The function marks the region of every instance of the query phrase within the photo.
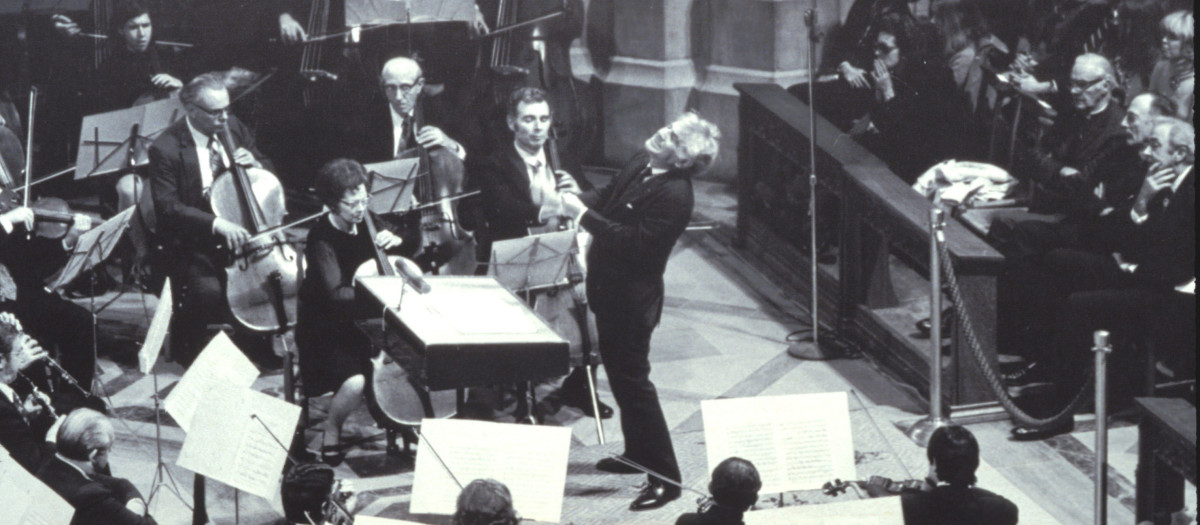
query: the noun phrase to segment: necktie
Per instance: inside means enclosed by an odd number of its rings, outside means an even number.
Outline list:
[[[411,135],[411,119],[406,116],[402,119],[400,130],[400,139],[398,142],[397,149],[394,156],[398,157],[408,149],[408,145]]]
[[[224,165],[219,144],[215,136],[210,136],[208,144],[209,160],[211,173],[214,178],[223,170]]]

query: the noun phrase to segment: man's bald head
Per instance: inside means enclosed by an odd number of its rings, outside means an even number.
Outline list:
[[[1104,108],[1110,100],[1113,90],[1117,85],[1115,71],[1110,61],[1101,55],[1092,53],[1087,53],[1077,57],[1071,70],[1070,91],[1075,109],[1084,113],[1091,113]]]
[[[423,72],[420,66],[415,60],[405,57],[396,57],[385,63],[380,76],[380,84],[389,103],[396,112],[404,115],[409,113],[413,108],[424,84]]]
[[[1121,124],[1123,128],[1128,134],[1128,143],[1136,145],[1140,145],[1146,140],[1152,130],[1155,117],[1168,116],[1175,114],[1174,102],[1154,92],[1147,92],[1134,97],[1130,102],[1125,116]]]

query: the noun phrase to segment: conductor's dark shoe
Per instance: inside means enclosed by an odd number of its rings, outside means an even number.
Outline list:
[[[635,468],[611,457],[601,459],[597,462],[596,467],[600,471],[618,474],[633,474],[641,472]]]
[[[582,394],[566,394],[561,398],[564,405],[573,407],[579,409],[588,417],[595,417],[590,397],[586,392]],[[608,405],[597,399],[597,404],[601,419],[609,419],[613,417],[614,413],[613,409]]]
[[[653,509],[661,507],[673,500],[678,499],[681,495],[681,489],[677,487],[668,485],[655,481],[651,481],[647,485],[633,502],[629,506],[630,510],[636,511]]]
[[[1013,428],[1010,432],[1013,440],[1018,441],[1032,441],[1046,439],[1058,435],[1068,433],[1074,430],[1074,419],[1068,418],[1062,422],[1049,427],[1039,428],[1024,426],[1018,426]]]

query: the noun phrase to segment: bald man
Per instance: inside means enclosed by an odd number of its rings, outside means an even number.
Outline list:
[[[381,71],[379,80],[381,97],[370,100],[363,110],[345,126],[346,134],[343,154],[365,163],[379,162],[407,155],[418,143],[434,155],[450,154],[460,163],[467,157],[466,149],[444,131],[450,125],[447,112],[439,97],[428,92],[423,71],[418,62],[406,57],[397,57],[386,62]],[[423,126],[414,130],[414,122],[419,112]]]

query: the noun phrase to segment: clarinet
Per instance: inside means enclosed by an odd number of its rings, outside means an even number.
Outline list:
[[[18,371],[18,375],[27,382],[31,389],[31,391],[28,397],[32,397],[37,404],[41,407],[49,414],[55,416],[59,415],[54,409],[46,400],[45,394],[38,389],[34,382],[22,373]]]

